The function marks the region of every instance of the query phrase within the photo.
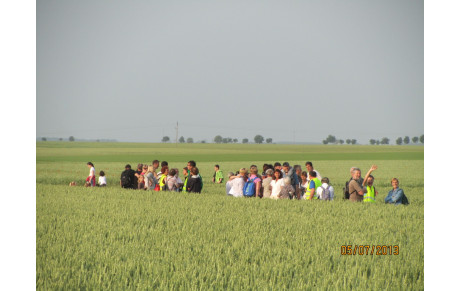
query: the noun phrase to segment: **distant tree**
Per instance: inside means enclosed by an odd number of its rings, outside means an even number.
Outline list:
[[[223,137],[222,142],[226,144],[229,142],[228,139],[229,138],[224,138]]]
[[[223,140],[222,136],[218,135],[216,137],[215,135],[214,142],[219,144],[223,142]]]
[[[416,144],[417,142],[418,144],[419,139],[420,138],[416,136],[412,138],[412,142]]]
[[[233,143],[237,143],[238,141],[237,137],[236,139],[235,137],[233,140]]]
[[[424,134],[422,134],[419,139],[421,143],[424,143]]]
[[[42,141],[46,141],[48,140],[44,137],[42,137],[41,139]]]
[[[202,140],[201,143],[206,143],[206,140]]]
[[[254,138],[254,142],[259,144],[263,143],[264,139],[264,137],[260,135],[256,135]]]
[[[351,144],[351,139],[346,139],[346,143],[349,144]]]
[[[375,145],[376,144],[376,140],[374,139],[370,139],[369,142],[371,145]]]
[[[321,141],[323,142],[323,144],[327,145],[328,143],[328,141],[326,140]]]
[[[351,144],[355,145],[357,142],[357,140],[356,139],[352,139],[351,142]]]
[[[63,141],[63,138],[59,138],[59,141]]]
[[[185,143],[185,139],[182,135],[179,139],[180,144],[181,143]]]
[[[99,138],[98,140],[97,138],[96,142],[100,142]]]
[[[189,137],[188,139],[187,137],[187,143],[193,143],[194,142],[193,138]]]
[[[243,144],[249,143],[247,142],[249,141],[248,138],[244,138],[242,141]]]
[[[381,143],[381,141],[380,140],[376,140],[376,145],[380,145]]]
[[[266,141],[266,143],[272,143],[273,139],[271,138],[267,138]]]
[[[69,140],[71,142],[75,141],[75,139],[72,135],[71,137],[70,135]]]
[[[398,137],[396,140],[396,144],[399,145],[400,145],[404,142],[403,141],[402,137]]]
[[[327,142],[330,143],[336,143],[336,141],[337,141],[335,136],[331,135],[328,135],[328,137],[326,139]]]
[[[233,138],[227,137],[228,144],[229,143],[233,143]]]
[[[382,138],[380,143],[383,144],[384,144],[388,145],[390,141],[390,139],[386,137],[385,137],[383,138]]]
[[[410,140],[410,139],[407,135],[403,140],[404,144],[409,144]]]
[[[338,140],[338,143],[342,144],[340,145],[344,144],[344,141],[345,140],[342,139]]]
[[[171,139],[167,136],[165,136],[162,138],[162,142],[169,142],[170,140]]]

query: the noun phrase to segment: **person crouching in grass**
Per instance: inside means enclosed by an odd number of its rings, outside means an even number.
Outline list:
[[[191,172],[191,176],[188,178],[186,187],[187,191],[187,192],[196,193],[201,193],[202,187],[201,180],[199,175],[199,171],[197,167],[192,167],[190,171]]]
[[[108,184],[107,183],[104,171],[100,171],[98,181],[98,186],[103,187],[104,187]]]

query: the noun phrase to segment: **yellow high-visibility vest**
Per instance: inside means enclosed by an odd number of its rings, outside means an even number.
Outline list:
[[[317,178],[315,177],[309,182],[314,181],[315,185],[315,193],[318,187],[319,188],[321,185],[321,181]],[[309,200],[310,200],[310,192],[311,188],[310,187],[310,183],[308,183],[306,191],[306,199]],[[314,194],[313,199],[317,199],[319,198],[315,195]]]
[[[363,198],[363,202],[368,202],[375,203],[375,187],[373,186],[367,186],[367,193],[365,193]]]

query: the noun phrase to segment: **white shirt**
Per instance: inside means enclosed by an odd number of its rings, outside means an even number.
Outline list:
[[[277,199],[280,192],[282,186],[285,186],[284,181],[284,179],[280,178],[277,182],[275,179],[270,182],[270,186],[272,187],[272,190],[270,198],[272,198]]]
[[[231,181],[232,182],[232,186],[229,193],[235,197],[243,197],[243,190],[245,182],[244,181],[243,177],[239,176]]]
[[[334,196],[334,189],[333,187],[328,185],[327,183],[324,183],[321,185],[322,186],[317,188],[316,193],[319,199],[322,199],[323,189],[320,187],[324,187],[326,189],[328,186],[329,188],[330,196],[330,200],[333,200]]]
[[[101,185],[105,184],[105,185],[107,184],[106,179],[106,177],[104,176],[99,176],[98,180],[98,184]]]
[[[96,168],[92,167],[91,166],[89,176],[95,176],[95,169]]]

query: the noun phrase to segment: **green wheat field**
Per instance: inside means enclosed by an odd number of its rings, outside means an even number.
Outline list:
[[[43,142],[36,142],[36,284],[37,290],[93,290],[212,289],[303,290],[307,289],[358,290],[422,290],[424,286],[424,146],[299,145],[253,144],[178,144]],[[225,195],[225,184],[214,185],[211,180],[215,164],[219,164],[224,173],[255,164],[261,169],[263,163],[285,162],[305,168],[305,161],[311,161],[323,177],[329,177],[337,197],[333,202],[234,198]],[[182,169],[189,160],[195,160],[204,180],[203,192],[199,194],[129,190],[119,188],[119,177],[126,164],[151,163],[155,159],[168,161],[170,167]],[[342,200],[342,189],[352,166],[360,167],[364,175],[373,163],[380,167],[374,172],[376,189],[379,193],[376,204],[352,203]],[[408,206],[385,205],[383,199],[391,188],[390,179],[397,176],[410,202]],[[342,246],[357,246],[399,246],[399,255],[360,253],[343,254]],[[101,169],[107,174],[108,188],[86,188],[82,186],[89,170],[85,164],[90,161],[94,163],[97,175]],[[78,187],[67,186],[72,181],[77,181]]]

